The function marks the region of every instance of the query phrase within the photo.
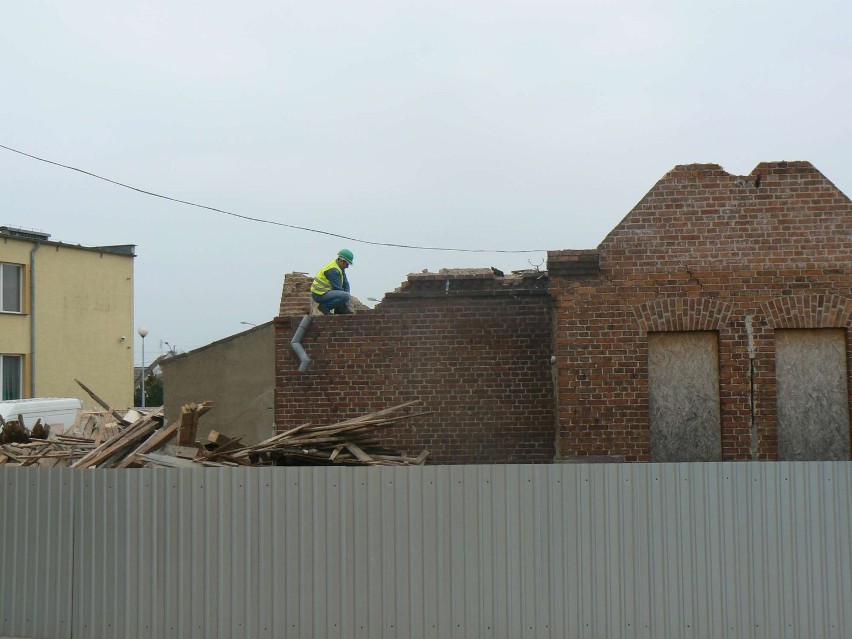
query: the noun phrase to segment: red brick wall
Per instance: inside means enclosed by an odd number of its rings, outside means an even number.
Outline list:
[[[648,406],[647,335],[649,331],[714,330],[719,334],[721,417],[723,459],[777,459],[774,328],[849,327],[852,316],[852,203],[808,162],[761,163],[749,176],[732,176],[715,165],[677,166],[656,185],[594,251],[558,251],[549,253],[550,290],[555,302],[554,340],[557,355],[558,455],[567,458],[607,457],[632,461],[649,461],[650,441]],[[748,323],[753,332],[754,358],[749,357]],[[847,338],[847,363],[852,361]]]
[[[298,373],[298,360],[289,345],[300,317],[276,318],[276,425],[281,430],[306,422],[327,424],[412,400],[420,400],[431,415],[414,418],[388,432],[387,441],[392,448],[414,453],[426,448],[431,452],[429,463],[479,463],[548,462],[553,460],[555,410],[551,378],[551,302],[546,290],[546,278],[523,278],[516,282],[488,273],[458,276],[412,276],[398,293],[389,294],[377,309],[349,316],[315,316],[302,344],[313,362],[309,373]]]

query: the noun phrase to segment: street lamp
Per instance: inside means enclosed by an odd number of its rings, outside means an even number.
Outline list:
[[[148,333],[148,329],[144,326],[138,327],[138,333],[142,340],[142,357],[141,402],[141,407],[145,408],[145,353],[144,340]]]
[[[248,325],[256,327],[257,326],[259,326],[255,323],[245,321],[241,321],[240,324]]]

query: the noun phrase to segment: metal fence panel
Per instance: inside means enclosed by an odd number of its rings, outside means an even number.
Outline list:
[[[43,473],[36,469],[23,468],[5,472],[0,466],[0,635],[19,637],[43,637],[70,638],[73,600],[72,577],[73,503],[72,476],[64,473]]]
[[[303,468],[98,471],[0,467],[0,637],[226,638],[233,637],[621,637],[846,637],[852,617],[852,463],[848,462],[453,466],[402,468]]]

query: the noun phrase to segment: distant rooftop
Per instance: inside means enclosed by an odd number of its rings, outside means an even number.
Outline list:
[[[42,231],[28,229],[24,229],[5,225],[0,227],[0,237],[9,237],[26,241],[37,242],[45,242],[53,245],[70,247],[79,249],[124,255],[135,256],[135,245],[131,244],[125,245],[97,246],[91,247],[60,242],[50,241],[50,234]]]
[[[7,226],[0,226],[0,235],[5,235],[22,239],[41,241],[49,240],[50,234],[34,230],[30,230]]]

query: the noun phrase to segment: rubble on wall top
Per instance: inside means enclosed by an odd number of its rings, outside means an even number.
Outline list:
[[[313,278],[302,272],[292,272],[284,275],[284,289],[285,293],[303,292],[309,290],[312,282]]]
[[[497,293],[509,289],[513,291],[546,289],[548,272],[532,269],[514,271],[507,275],[502,271],[493,267],[486,268],[455,268],[441,269],[437,272],[424,271],[409,274],[407,280],[389,295],[427,295],[435,293]]]
[[[412,273],[408,275],[408,282],[415,282],[419,280],[436,280],[445,281],[449,279],[454,280],[489,280],[498,281],[504,284],[516,283],[527,279],[547,276],[547,272],[534,269],[529,269],[514,271],[507,275],[502,271],[493,267],[487,268],[454,268],[440,269],[436,274],[425,270],[419,273]]]
[[[456,269],[440,269],[436,274],[424,269],[421,273],[412,273],[408,275],[408,280],[417,279],[446,279],[447,277],[456,278],[493,278],[498,272],[501,276],[503,273],[492,268],[458,268]]]
[[[673,172],[705,172],[724,171],[723,167],[716,163],[691,163],[689,164],[682,164],[676,165],[670,170]]]

